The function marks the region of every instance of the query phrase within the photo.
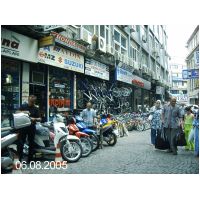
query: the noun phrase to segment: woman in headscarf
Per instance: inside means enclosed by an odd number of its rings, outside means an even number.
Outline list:
[[[161,106],[161,102],[162,101],[158,100],[155,102],[155,106],[153,110],[151,110],[150,114],[152,115],[151,124],[151,144],[154,145],[155,145],[155,141],[157,133],[158,134],[160,134],[161,130],[162,123],[161,119],[162,111]]]

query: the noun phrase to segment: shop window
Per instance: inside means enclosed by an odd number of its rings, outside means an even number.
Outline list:
[[[35,83],[44,84],[44,73],[43,72],[39,72],[33,71],[32,74],[32,82]]]
[[[68,71],[62,69],[56,68],[50,68],[49,73],[49,110],[50,120],[52,119],[53,115],[57,112],[61,112],[68,111],[70,108],[71,103],[70,100],[70,81],[71,73]]]
[[[2,60],[1,67],[2,65],[1,72],[1,79],[2,77],[1,84],[1,128],[10,126],[10,118],[12,114],[16,112],[16,111],[19,107],[20,101],[20,86],[19,88],[20,80],[20,62],[15,61],[3,58]]]

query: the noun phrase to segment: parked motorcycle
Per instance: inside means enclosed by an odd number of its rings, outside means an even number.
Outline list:
[[[63,117],[58,114],[54,116],[53,122],[39,123],[36,124],[36,132],[34,140],[34,155],[36,158],[38,154],[43,156],[48,155],[55,155],[56,151],[56,147],[59,142],[60,144],[60,150],[63,160],[65,160],[69,162],[75,162],[79,160],[81,158],[82,154],[82,147],[79,139],[75,136],[70,135],[63,122]],[[24,153],[28,155],[28,151],[29,147],[28,144],[24,144]]]
[[[83,151],[82,153],[82,157],[86,157],[92,152],[93,146],[92,141],[90,139],[88,134],[84,133],[79,131],[79,129],[76,125],[76,121],[74,117],[73,116],[70,120],[68,127],[69,133],[69,134],[74,135],[75,135],[80,139]]]
[[[117,135],[114,130],[113,126],[109,124],[108,126],[108,120],[106,118],[102,118],[100,121],[100,136],[102,133],[103,139],[109,146],[114,146],[117,142]]]
[[[80,131],[84,133],[88,134],[93,144],[93,151],[97,150],[99,147],[99,139],[97,135],[96,131],[88,128],[87,127],[84,121],[83,122],[83,118],[79,116],[75,116],[76,122],[76,124]]]

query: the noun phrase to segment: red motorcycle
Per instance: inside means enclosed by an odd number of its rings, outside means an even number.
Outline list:
[[[93,148],[93,144],[91,140],[90,139],[89,135],[85,133],[79,131],[79,129],[76,125],[76,121],[75,118],[71,118],[69,122],[69,125],[67,127],[69,131],[70,136],[71,135],[75,135],[76,136],[80,139],[82,147],[83,152],[82,153],[82,157],[86,157],[91,153]]]

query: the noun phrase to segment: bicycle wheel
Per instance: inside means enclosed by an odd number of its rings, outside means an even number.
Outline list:
[[[114,89],[113,87],[112,94],[115,98],[116,97],[121,97],[121,92],[119,88],[115,87]]]

